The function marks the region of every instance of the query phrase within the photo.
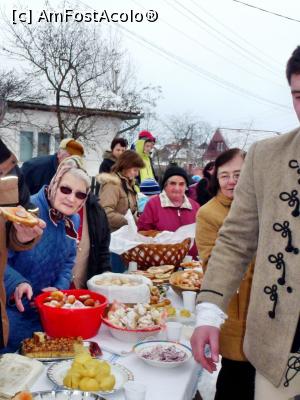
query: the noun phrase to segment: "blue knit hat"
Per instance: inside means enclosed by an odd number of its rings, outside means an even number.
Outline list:
[[[155,195],[160,193],[160,187],[158,183],[155,179],[151,178],[150,178],[143,180],[140,185],[140,190],[143,194],[148,195]]]
[[[192,177],[192,181],[197,183],[201,180],[201,176],[199,175],[193,175]]]

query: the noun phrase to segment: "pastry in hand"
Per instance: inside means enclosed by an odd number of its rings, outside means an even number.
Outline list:
[[[38,224],[39,223],[39,219],[34,215],[27,211],[22,207],[0,207],[0,215],[5,219],[9,221],[19,223],[27,226],[32,227]]]

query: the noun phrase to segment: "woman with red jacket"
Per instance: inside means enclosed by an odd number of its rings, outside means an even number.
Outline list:
[[[188,177],[186,171],[182,168],[177,166],[173,166],[167,169],[162,180],[162,193],[151,198],[146,205],[144,210],[138,221],[138,230],[176,231],[179,227],[190,224],[195,223],[197,210],[199,209],[199,204],[185,195],[185,192],[188,186]],[[197,256],[197,250],[195,244],[190,250],[189,254],[195,257]]]

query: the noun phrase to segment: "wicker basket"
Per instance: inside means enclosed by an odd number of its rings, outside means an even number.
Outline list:
[[[173,265],[177,268],[187,254],[189,250],[191,242],[190,238],[187,238],[180,243],[174,244],[142,244],[135,247],[122,254],[122,258],[127,265],[131,261],[137,262],[139,269],[144,270],[152,266],[167,265]],[[150,231],[140,231],[139,233],[145,236],[149,236],[154,237],[161,232],[152,230]]]

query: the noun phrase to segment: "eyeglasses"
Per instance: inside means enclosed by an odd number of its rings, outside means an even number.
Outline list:
[[[218,179],[224,182],[228,182],[231,177],[235,183],[236,182],[237,182],[240,176],[240,173],[235,173],[233,174],[228,174],[220,175],[219,174]]]
[[[66,186],[60,186],[59,188],[62,194],[68,195],[72,193],[73,191],[74,190]],[[78,199],[83,200],[87,198],[88,194],[80,191],[75,191],[75,197]]]

